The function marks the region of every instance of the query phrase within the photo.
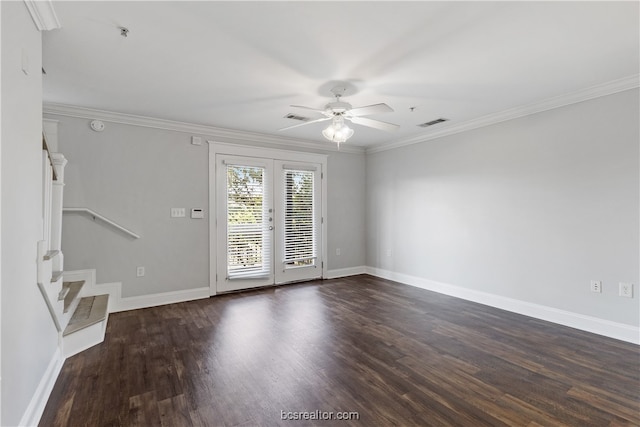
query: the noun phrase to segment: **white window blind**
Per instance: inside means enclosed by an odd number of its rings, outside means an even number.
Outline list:
[[[269,200],[266,200],[265,181],[265,168],[256,166],[226,165],[227,171],[227,275],[229,279],[247,279],[267,276],[271,270],[271,233],[269,229]]]
[[[288,268],[315,265],[317,240],[314,217],[314,172],[309,170],[284,169],[285,186],[284,247],[284,268]]]

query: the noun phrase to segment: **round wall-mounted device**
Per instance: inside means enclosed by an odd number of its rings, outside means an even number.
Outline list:
[[[97,132],[102,132],[105,128],[105,124],[101,121],[97,120],[93,120],[90,124],[91,129]]]

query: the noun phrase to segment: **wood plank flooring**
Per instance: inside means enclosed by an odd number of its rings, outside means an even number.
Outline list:
[[[286,286],[110,315],[105,342],[66,360],[39,425],[46,426],[241,426],[318,425],[373,426],[640,426],[640,354],[637,346],[365,275]],[[304,410],[309,418],[328,415],[323,412],[357,412],[348,420],[285,420],[283,415],[305,417]]]

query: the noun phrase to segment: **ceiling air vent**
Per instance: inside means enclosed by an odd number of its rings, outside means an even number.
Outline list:
[[[290,119],[297,120],[305,122],[310,120],[310,118],[298,115],[291,113],[283,117]]]
[[[439,123],[440,123],[450,120],[445,118],[444,118],[441,118],[434,120],[421,124],[420,124],[416,126],[423,127],[429,127]]]

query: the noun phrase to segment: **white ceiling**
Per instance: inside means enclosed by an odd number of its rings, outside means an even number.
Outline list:
[[[507,109],[523,106],[639,73],[639,2],[180,2],[55,2],[54,7],[63,28],[43,33],[44,103],[58,103],[225,128],[298,138],[327,144],[320,134],[325,122],[279,132],[279,128],[299,123],[283,117],[289,113],[311,115],[289,105],[295,104],[321,108],[329,101],[330,81],[347,81],[355,85],[357,93],[344,99],[355,107],[384,102],[396,111],[369,117],[401,125],[400,131],[390,133],[354,125],[355,134],[347,144],[368,147],[401,141]],[[452,121],[426,129],[416,125],[444,116]],[[129,27],[129,37],[121,37],[118,26]]]

